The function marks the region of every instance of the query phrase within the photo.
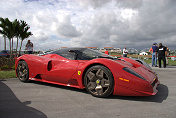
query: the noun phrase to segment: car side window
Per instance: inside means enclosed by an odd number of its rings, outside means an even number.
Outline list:
[[[84,50],[84,51],[79,53],[78,58],[78,60],[89,60],[93,59],[93,57],[92,53],[89,52],[91,51]]]
[[[91,58],[87,55],[84,53],[79,53],[78,58],[78,60],[91,60],[93,58]]]
[[[76,54],[71,52],[66,52],[59,55],[61,56],[68,59],[73,60],[75,60],[76,56]]]
[[[75,60],[76,56],[76,54],[72,52],[69,52],[69,50],[60,50],[56,51],[49,54],[57,54],[63,57],[71,60]]]

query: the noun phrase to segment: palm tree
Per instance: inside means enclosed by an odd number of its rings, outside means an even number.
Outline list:
[[[6,50],[6,30],[5,32],[6,23],[4,19],[5,18],[0,17],[0,26],[1,30],[0,28],[0,34],[2,34],[4,38],[4,50]]]
[[[19,30],[18,32],[19,28],[18,30],[19,25],[19,21],[16,19],[14,21],[10,23],[10,29],[11,27],[10,32],[10,33],[12,41],[12,55],[13,53],[13,46],[14,42],[13,44],[13,39],[16,35],[16,37],[19,36]]]
[[[7,38],[9,39],[10,51],[10,56],[12,56],[12,52],[13,48],[11,44],[12,44],[11,41],[12,41],[14,36],[13,23],[7,18],[5,18],[6,25],[5,29]]]
[[[9,40],[10,48],[10,53],[12,56],[13,52],[13,39],[14,37],[19,35],[19,28],[18,30],[19,25],[19,21],[16,19],[12,22],[8,20],[10,19],[7,18],[5,19],[7,23],[6,25],[7,29],[7,34],[6,34]]]
[[[9,39],[9,43],[10,47],[9,46],[10,49],[10,53],[11,51],[11,42],[12,34],[11,36],[12,32],[11,34],[12,26],[12,24],[9,20],[8,18],[3,19],[2,17],[1,20],[1,25],[0,26],[2,29],[0,32],[2,35],[3,33],[3,36],[8,38]]]
[[[5,23],[5,26],[3,30],[5,32],[5,36],[9,39],[10,51],[10,58],[12,56],[13,52],[13,38],[15,37],[16,33],[16,29],[15,28],[17,23],[16,22],[16,21],[11,22],[8,18],[7,18],[4,19]]]
[[[18,45],[19,39],[21,39],[21,43],[19,53],[20,53],[22,45],[23,40],[31,36],[32,34],[33,33],[27,31],[31,28],[27,25],[27,23],[26,22],[21,20],[20,22],[16,19],[12,22],[7,18],[3,19],[5,18],[0,18],[0,23],[1,21],[0,26],[0,32],[6,39],[6,36],[9,40],[10,50],[10,57],[12,56],[13,52],[13,38],[15,37],[17,38],[16,53],[17,54]]]
[[[20,33],[20,23],[16,18],[13,22],[14,31],[15,33],[15,37],[17,38],[16,49],[16,55],[17,57],[17,52],[19,39]]]
[[[19,53],[20,54],[22,46],[22,42],[25,41],[23,40],[31,36],[32,34],[33,33],[27,31],[31,28],[27,25],[27,23],[26,22],[21,20],[20,23],[20,31],[19,36],[21,40],[21,43]]]

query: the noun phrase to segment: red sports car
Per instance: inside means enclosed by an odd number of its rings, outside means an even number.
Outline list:
[[[157,89],[156,89],[159,84],[158,78],[156,75],[146,63],[137,59],[136,60],[128,58],[116,58],[102,53],[97,51],[85,48],[66,48],[62,49],[50,52],[50,53],[38,56],[36,55],[31,55],[27,54],[17,58],[16,63],[16,74],[20,81],[25,82],[32,80],[50,83],[67,86],[74,87],[81,89],[87,88],[85,89],[94,96],[99,97],[106,97],[111,94],[115,95],[128,96],[148,96],[157,94]]]

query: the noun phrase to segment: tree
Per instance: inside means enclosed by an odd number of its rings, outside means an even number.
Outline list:
[[[21,43],[19,53],[20,53],[22,45],[22,43],[24,40],[25,39],[31,36],[33,34],[27,30],[31,29],[30,28],[26,22],[21,20],[20,22],[16,19],[12,22],[7,18],[3,19],[5,18],[0,18],[0,23],[1,21],[0,26],[0,33],[5,37],[4,40],[6,40],[5,38],[7,37],[9,39],[10,57],[12,56],[13,52],[13,38],[15,37],[17,38],[16,51],[16,55],[17,53],[19,39],[21,39]],[[5,46],[6,48],[6,43]]]
[[[0,26],[1,28],[0,33],[4,35],[3,36],[8,38],[9,39],[10,51],[11,53],[11,43],[12,33],[11,32],[12,28],[12,24],[9,20],[8,18],[2,19],[4,18],[0,18],[1,22]]]
[[[15,37],[17,38],[16,49],[16,57],[17,55],[18,45],[20,33],[20,23],[16,18],[13,22],[13,25],[15,33]]]
[[[11,39],[12,43],[11,41],[12,45],[12,55],[13,53],[13,48],[14,50],[13,46],[14,42],[13,44],[13,38],[16,37],[17,39],[17,44],[16,49],[18,45],[19,28],[20,24],[18,20],[16,19],[12,22],[10,22],[9,26],[10,24],[9,28]],[[17,51],[16,52],[17,54]]]
[[[18,23],[17,19],[12,22],[7,18],[3,19],[3,18],[0,19],[1,21],[1,25],[0,26],[2,30],[1,29],[0,33],[4,35],[3,36],[8,38],[9,39],[10,53],[10,58],[12,56],[13,52],[13,39],[17,34],[17,29]]]
[[[12,55],[13,48],[13,44],[14,30],[13,23],[7,18],[5,18],[6,25],[5,28],[6,36],[9,40],[10,50],[10,58]]]
[[[27,25],[27,23],[26,22],[21,20],[20,23],[20,31],[19,36],[21,40],[20,49],[19,50],[19,54],[20,54],[22,46],[22,44],[24,40],[25,39],[31,36],[32,34],[33,33],[27,31],[31,28]]]
[[[0,17],[0,26],[1,30],[0,28],[0,34],[2,34],[4,38],[4,50],[6,50],[6,30],[5,32],[6,23],[4,19],[5,18]]]

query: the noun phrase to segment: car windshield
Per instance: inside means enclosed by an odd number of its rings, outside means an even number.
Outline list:
[[[57,54],[68,59],[73,60],[89,60],[97,58],[105,58],[114,59],[118,59],[115,57],[110,56],[98,51],[86,48],[65,48],[67,49],[62,49],[50,52],[47,54]]]

